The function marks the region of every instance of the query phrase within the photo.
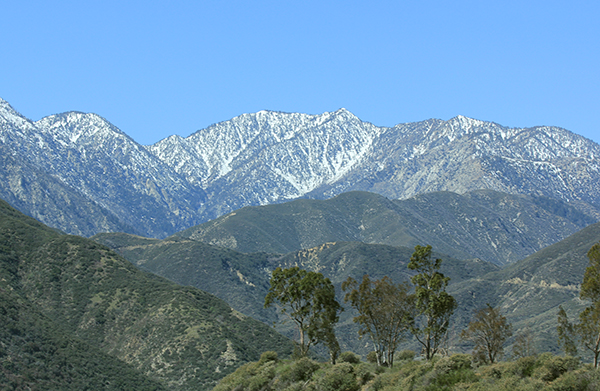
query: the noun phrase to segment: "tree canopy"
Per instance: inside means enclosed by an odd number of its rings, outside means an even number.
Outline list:
[[[379,280],[372,281],[366,273],[360,284],[350,276],[342,285],[342,289],[349,292],[345,294],[345,301],[349,303],[358,311],[358,315],[352,320],[360,325],[359,332],[360,336],[367,334],[374,344],[378,365],[386,365],[393,366],[394,353],[398,345],[403,339],[411,324],[411,298],[409,294],[409,286],[405,284],[394,284],[392,280],[386,276]]]
[[[505,317],[501,315],[499,309],[492,307],[489,303],[487,306],[475,312],[474,317],[468,325],[467,329],[463,330],[461,334],[462,339],[470,341],[474,343],[473,356],[476,361],[482,362],[488,364],[493,364],[496,360],[502,356],[504,343],[512,334],[512,327]]]
[[[278,302],[280,311],[295,323],[298,329],[300,338],[299,344],[300,354],[305,357],[311,345],[323,342],[334,356],[340,348],[335,338],[334,327],[338,320],[342,308],[335,298],[335,288],[329,279],[324,277],[321,273],[309,271],[295,267],[283,269],[279,267],[272,272],[269,291],[265,298],[265,309]]]

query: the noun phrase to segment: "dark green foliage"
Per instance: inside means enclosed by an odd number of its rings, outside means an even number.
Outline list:
[[[339,357],[339,362],[344,362],[352,364],[356,364],[360,363],[360,357],[354,353],[349,351],[348,351],[341,353]]]
[[[20,306],[12,319],[16,322],[0,342],[0,346],[15,346],[14,358],[6,361],[5,376],[13,377],[24,357],[38,357],[39,366],[26,366],[39,373],[51,372],[49,376],[59,382],[49,388],[61,390],[61,382],[83,385],[77,380],[97,367],[98,377],[89,375],[90,384],[107,381],[111,384],[123,384],[122,389],[128,389],[127,382],[115,383],[115,378],[130,376],[132,382],[151,389],[157,380],[170,390],[205,389],[211,387],[221,378],[242,363],[258,359],[261,352],[272,349],[283,356],[290,355],[293,344],[270,328],[235,311],[223,301],[198,289],[179,286],[164,279],[139,270],[107,248],[87,239],[60,234],[0,204],[0,293],[11,292],[37,311],[51,326],[29,326],[23,324],[28,307]],[[76,360],[73,371],[51,369],[67,355],[66,363]],[[48,330],[49,336],[42,343],[33,331],[38,328]],[[73,342],[57,335],[68,335],[77,342]],[[61,344],[74,347],[67,351]],[[78,365],[88,369],[81,371]],[[42,364],[50,360],[53,364]]]

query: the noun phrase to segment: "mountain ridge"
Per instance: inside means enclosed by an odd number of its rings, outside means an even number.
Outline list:
[[[570,202],[581,210],[600,210],[600,145],[571,132],[557,127],[509,128],[494,123],[458,116],[446,121],[434,119],[385,127],[380,127],[363,121],[345,109],[315,115],[266,111],[244,114],[197,131],[187,137],[170,136],[152,145],[142,146],[97,114],[71,112],[48,116],[34,123],[22,116],[5,101],[0,101],[0,143],[22,162],[56,179],[128,227],[128,232],[161,238],[248,205],[265,205],[300,198],[326,199],[351,190],[371,191],[393,199],[406,199],[419,194],[435,191],[467,192],[472,190],[489,189],[514,194],[537,194]],[[44,216],[35,199],[28,199],[23,189],[0,184],[0,193],[8,200],[19,199],[29,213],[67,232],[93,235],[106,229],[88,221],[86,230],[79,231],[62,223],[63,217]],[[0,168],[9,180],[13,175],[6,166]]]
[[[326,242],[351,241],[409,247],[424,243],[431,244],[439,251],[459,259],[479,258],[500,265],[517,261],[597,221],[597,216],[583,213],[564,202],[544,197],[514,195],[488,190],[477,190],[461,194],[446,192],[425,193],[405,200],[390,200],[378,194],[358,191],[344,193],[327,200],[313,200],[303,199],[272,205],[246,207],[180,232],[175,235],[245,252],[263,251],[277,253],[284,253],[313,247]]]

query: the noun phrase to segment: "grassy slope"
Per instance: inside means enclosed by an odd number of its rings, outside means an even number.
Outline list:
[[[148,376],[160,381],[171,390],[205,389],[244,362],[255,360],[263,350],[279,350],[283,355],[291,353],[292,343],[261,323],[242,315],[214,296],[194,288],[179,286],[161,278],[139,270],[109,249],[90,240],[74,236],[62,235],[17,212],[4,203],[0,203],[0,232],[3,257],[0,264],[0,274],[5,287],[45,316],[65,333],[76,337],[127,363]]]

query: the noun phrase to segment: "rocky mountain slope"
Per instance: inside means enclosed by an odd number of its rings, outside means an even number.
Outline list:
[[[130,232],[156,237],[163,237],[247,205],[264,205],[303,197],[328,198],[350,190],[368,190],[397,200],[432,191],[450,191],[461,193],[478,189],[491,189],[514,194],[534,194],[567,201],[590,213],[600,208],[600,145],[566,130],[553,127],[518,129],[459,116],[448,121],[434,120],[399,125],[389,128],[366,123],[344,109],[318,115],[263,111],[239,116],[201,130],[186,138],[171,136],[151,146],[141,146],[98,115],[73,112],[50,116],[33,123],[17,113],[6,101],[0,100],[0,143],[6,156],[12,156],[12,164],[0,167],[5,181],[0,184],[0,194],[13,204],[19,202],[27,213],[68,232],[89,234],[111,230],[118,225]],[[97,222],[86,222],[80,215],[81,224],[64,224],[69,214],[70,203],[80,202],[63,188],[45,186],[48,194],[31,194],[20,178],[35,169],[38,177],[49,176],[90,204],[78,208],[93,208],[104,217]],[[65,200],[54,213],[43,210],[44,198]]]
[[[457,299],[461,306],[467,308],[486,303],[500,307],[517,330],[529,328],[535,338],[538,351],[550,351],[558,352],[556,332],[558,306],[562,304],[574,321],[577,315],[587,304],[579,299],[579,292],[585,270],[589,263],[587,253],[593,245],[600,242],[600,223],[595,223],[555,244],[547,247],[524,259],[497,271],[493,271],[483,276],[453,284],[449,290]]]
[[[86,384],[101,384],[96,389],[102,389],[107,381],[112,382],[110,389],[137,389],[138,385],[147,385],[142,389],[200,390],[212,388],[216,381],[245,362],[257,360],[264,350],[278,351],[283,357],[291,354],[294,344],[268,326],[234,310],[225,302],[210,294],[195,288],[180,286],[157,276],[140,270],[108,248],[86,238],[61,234],[18,212],[0,200],[0,319],[8,321],[0,328],[0,375],[17,383],[26,372],[42,377],[49,373],[57,384],[49,389],[71,389],[68,382],[72,379],[84,389]],[[50,369],[42,368],[28,372],[22,368],[33,357],[38,363],[51,365]],[[62,363],[51,362],[55,358],[59,360],[66,354],[73,354]],[[100,373],[89,375],[90,382],[86,383],[85,373],[94,371],[96,367]],[[75,358],[81,358],[81,363],[71,363]],[[42,385],[44,378],[34,382]],[[4,325],[11,325],[12,329],[6,329]]]

